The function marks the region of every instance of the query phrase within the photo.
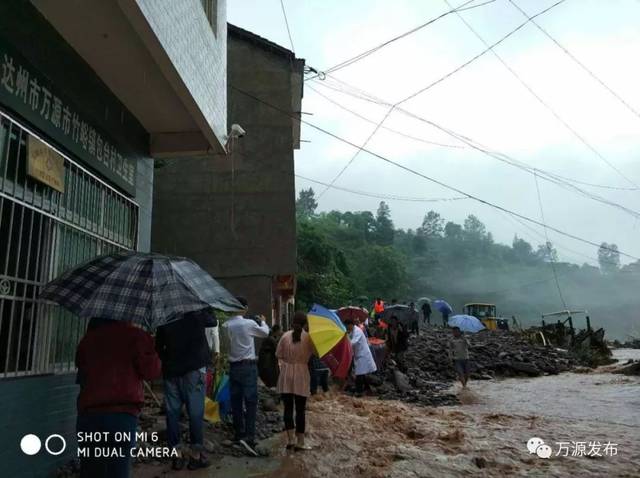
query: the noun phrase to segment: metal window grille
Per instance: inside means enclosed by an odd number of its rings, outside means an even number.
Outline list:
[[[29,135],[36,135],[0,110],[0,379],[15,376],[74,371],[75,349],[86,328],[86,322],[55,305],[43,303],[37,299],[41,286],[66,270],[95,256],[112,252],[137,248],[138,216],[138,205],[64,154],[65,186],[63,194],[28,176],[26,144]],[[50,146],[43,138],[38,138]]]

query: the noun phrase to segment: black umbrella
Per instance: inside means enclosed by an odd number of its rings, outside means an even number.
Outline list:
[[[146,253],[122,252],[93,259],[66,272],[61,276],[45,285],[40,295],[41,299],[55,302],[83,318],[100,318],[136,322],[152,329],[178,319],[188,312],[212,308],[225,312],[242,311],[243,307],[232,295],[194,262],[185,258]]]
[[[381,317],[387,324],[392,316],[396,316],[401,324],[409,326],[412,320],[417,320],[417,312],[415,309],[405,305],[398,304],[385,307],[384,311]]]

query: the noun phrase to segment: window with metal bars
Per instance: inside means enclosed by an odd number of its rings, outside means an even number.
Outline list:
[[[74,371],[75,348],[86,328],[86,322],[55,305],[44,303],[38,299],[40,287],[69,268],[99,255],[121,250],[136,249],[138,224],[138,206],[130,199],[64,154],[64,193],[59,192],[27,175],[27,144],[30,130],[0,111],[0,379],[24,375]]]

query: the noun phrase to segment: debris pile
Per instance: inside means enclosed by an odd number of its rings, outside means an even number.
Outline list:
[[[448,344],[451,337],[451,331],[437,328],[422,329],[419,337],[411,336],[409,348],[405,355],[403,371],[392,361],[369,383],[376,395],[384,399],[397,399],[412,403],[431,406],[449,405],[458,403],[456,396],[449,392],[451,383],[456,379],[456,374],[448,354]],[[562,350],[532,344],[519,334],[506,331],[485,331],[467,336],[470,343],[470,357],[474,364],[473,380],[486,380],[498,377],[538,376],[548,374],[556,374],[570,370],[575,364],[574,359]]]

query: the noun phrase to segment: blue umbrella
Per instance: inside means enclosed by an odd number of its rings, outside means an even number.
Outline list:
[[[453,311],[452,307],[445,301],[442,299],[438,299],[433,301],[432,305],[435,309],[444,314],[451,314]]]
[[[462,332],[466,332],[475,333],[485,328],[481,321],[475,317],[468,315],[455,315],[449,318],[448,323],[449,327],[458,327]]]

